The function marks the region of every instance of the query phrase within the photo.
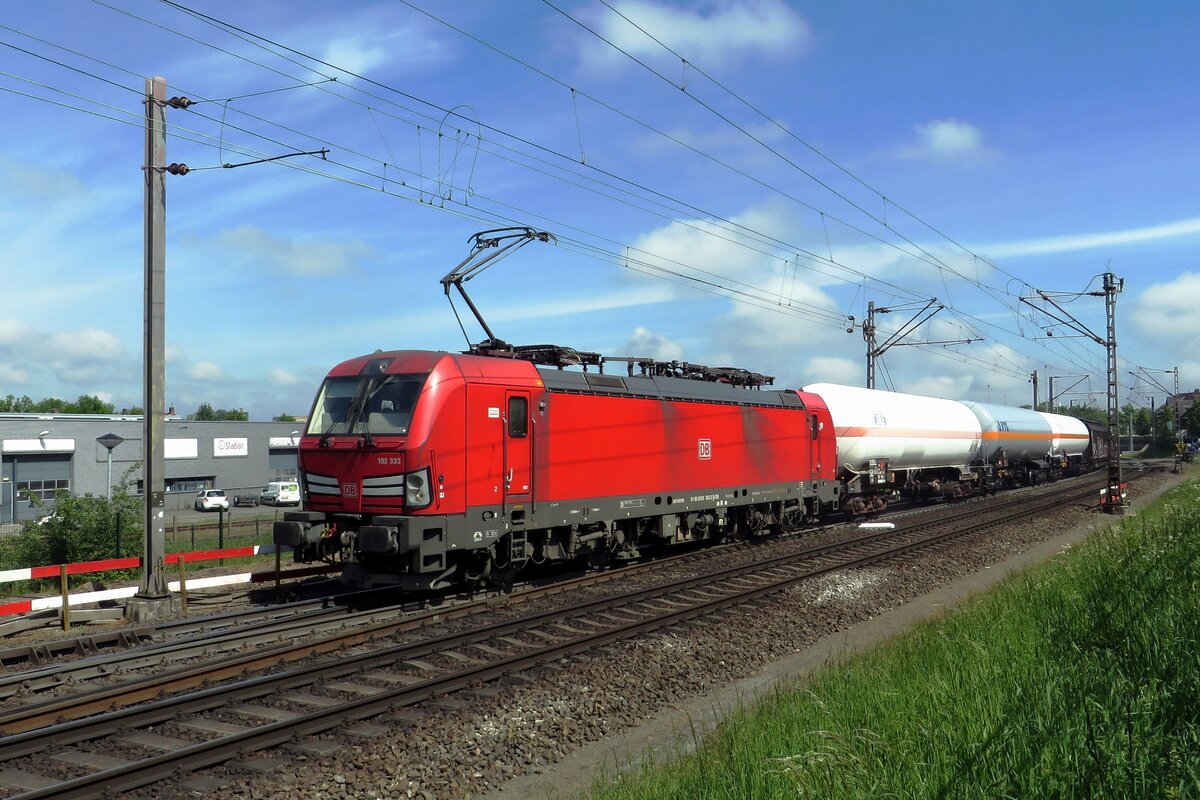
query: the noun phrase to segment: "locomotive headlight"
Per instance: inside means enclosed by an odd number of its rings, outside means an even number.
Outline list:
[[[430,490],[430,481],[429,470],[426,468],[421,470],[405,474],[405,498],[407,506],[417,508],[429,505],[431,501]]]

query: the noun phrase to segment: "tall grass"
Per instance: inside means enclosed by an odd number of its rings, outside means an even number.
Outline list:
[[[844,666],[828,669],[806,683],[778,690],[767,702],[734,715],[694,753],[594,790],[597,798],[966,798],[1049,797],[1200,798],[1200,489],[1189,483],[1116,531],[1100,533],[1067,556],[1009,581],[994,593]]]

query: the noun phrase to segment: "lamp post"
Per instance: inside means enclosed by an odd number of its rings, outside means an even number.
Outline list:
[[[107,452],[107,498],[111,501],[111,478],[112,450],[125,440],[121,437],[111,432],[97,438],[97,442],[106,448]]]

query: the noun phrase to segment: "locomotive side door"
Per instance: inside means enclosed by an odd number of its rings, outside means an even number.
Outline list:
[[[529,391],[508,390],[505,397],[504,466],[504,498],[506,504],[529,502],[532,498],[532,432]]]

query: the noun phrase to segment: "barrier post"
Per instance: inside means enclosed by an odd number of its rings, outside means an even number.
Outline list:
[[[121,556],[121,536],[122,516],[122,512],[118,510],[115,516],[116,521],[115,542],[115,549],[116,553],[115,557],[120,560]]]
[[[69,631],[71,626],[70,619],[69,600],[68,581],[67,564],[60,564],[60,583],[62,606],[62,631]]]
[[[218,508],[218,549],[225,549],[224,517],[225,513],[223,509]]]
[[[181,614],[186,617],[187,611],[186,569],[184,554],[179,554],[178,564],[179,568],[180,588]]]

